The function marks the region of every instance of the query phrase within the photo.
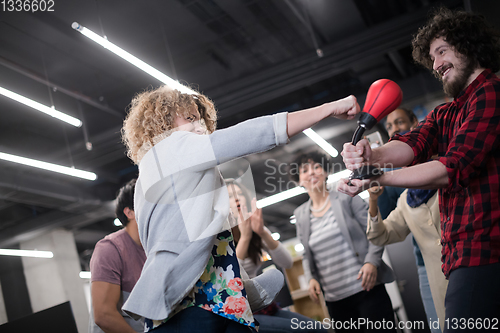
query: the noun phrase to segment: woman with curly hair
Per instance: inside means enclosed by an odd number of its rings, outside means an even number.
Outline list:
[[[143,92],[135,97],[125,121],[122,133],[128,155],[140,168],[135,194],[135,210],[141,242],[147,254],[147,259],[140,277],[123,309],[132,316],[146,318],[146,331],[166,332],[247,332],[256,327],[247,295],[252,289],[243,284],[228,219],[229,209],[228,191],[218,169],[218,165],[242,156],[267,150],[287,143],[289,138],[329,116],[351,120],[360,110],[354,96],[305,110],[256,118],[216,132],[216,112],[213,103],[201,94],[185,94],[165,86],[155,90]],[[264,300],[268,295],[257,283],[254,287]],[[282,276],[277,291],[281,288],[283,281]]]
[[[283,269],[288,269],[292,267],[293,263],[293,259],[282,243],[274,239],[269,229],[265,227],[261,209],[256,208],[256,198],[252,199],[248,190],[241,184],[232,179],[225,179],[229,192],[230,207],[232,214],[238,218],[238,225],[232,229],[233,234],[236,247],[236,255],[241,265],[248,274],[250,278],[256,277],[258,271],[262,265],[262,251],[264,250],[271,256],[273,263]],[[303,323],[304,329],[296,328],[293,332],[305,332],[314,333],[327,332],[327,330],[321,327],[320,323],[316,323],[313,319],[297,313],[281,309],[274,301],[270,305],[254,313],[254,317],[260,324],[259,329],[259,333],[267,333],[284,332],[289,331],[294,322]],[[310,327],[318,327],[316,330]]]

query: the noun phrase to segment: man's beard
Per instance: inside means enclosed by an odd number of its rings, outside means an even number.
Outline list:
[[[459,68],[454,66],[453,68],[456,72],[455,78],[449,79],[446,82],[442,80],[443,84],[443,87],[445,94],[453,98],[457,96],[461,91],[465,89],[468,81],[475,69],[474,63],[468,59],[464,59],[464,66]]]

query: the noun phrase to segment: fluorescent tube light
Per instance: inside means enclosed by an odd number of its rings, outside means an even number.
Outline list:
[[[147,73],[165,84],[170,87],[178,90],[183,93],[192,94],[197,94],[196,92],[181,84],[177,81],[173,79],[162,73],[148,64],[139,59],[100,36],[87,28],[83,27],[77,22],[72,22],[72,28],[80,32],[85,36],[107,49],[114,53],[123,59]]]
[[[91,272],[89,271],[82,271],[79,273],[79,277],[83,279],[90,279],[91,277]]]
[[[121,221],[117,218],[115,218],[114,221],[114,225],[118,227],[121,226],[122,226],[122,225]]]
[[[290,198],[306,192],[306,190],[302,187],[298,186],[296,187],[265,198],[258,200],[256,203],[257,208],[262,208]]]
[[[49,107],[18,94],[4,88],[0,87],[0,94],[1,94],[14,100],[51,116],[72,125],[76,127],[82,127],[82,122],[78,119],[74,117],[68,115],[53,108]]]
[[[327,179],[327,183],[329,184],[334,183],[343,178],[348,178],[352,172],[351,170],[347,169],[344,170],[330,175],[329,175]]]
[[[302,187],[298,186],[293,188],[279,193],[259,200],[256,202],[257,208],[262,208],[288,199],[299,195],[307,191]],[[343,178],[348,178],[352,171],[347,169],[330,175],[327,180],[328,184],[334,183]],[[368,191],[363,191],[358,195],[363,199],[368,199],[369,195]],[[292,216],[290,222],[290,223],[295,224],[296,221],[295,216]]]
[[[93,180],[97,179],[97,175],[95,173],[76,169],[72,168],[49,163],[9,154],[0,152],[0,159],[3,160],[25,165],[34,167],[46,170],[60,173],[72,176],[89,180]]]
[[[338,151],[319,135],[313,130],[310,128],[307,129],[303,131],[303,133],[316,143],[319,146],[329,154],[333,157],[337,157],[338,155]]]
[[[46,258],[53,258],[53,253],[50,251],[27,250],[9,249],[0,249],[0,255],[17,256],[27,257]]]

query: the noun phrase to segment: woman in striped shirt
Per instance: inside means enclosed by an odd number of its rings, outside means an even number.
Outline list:
[[[295,210],[298,237],[304,246],[304,272],[309,281],[309,294],[314,301],[318,301],[318,295],[323,291],[329,313],[335,323],[336,332],[352,331],[365,332],[380,327],[376,332],[390,332],[394,319],[391,301],[383,285],[394,280],[392,271],[382,260],[383,248],[369,243],[365,235],[368,205],[358,195],[354,198],[327,188],[326,180],[330,169],[330,163],[326,155],[315,152],[298,156],[290,170],[290,177],[306,189],[310,199]]]

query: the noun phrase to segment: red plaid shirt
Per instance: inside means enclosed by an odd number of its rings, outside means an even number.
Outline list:
[[[500,79],[489,70],[484,70],[453,102],[443,104],[435,108],[416,129],[402,136],[393,138],[406,143],[414,150],[415,158],[412,164],[427,162],[433,155],[438,154],[440,162],[446,166],[449,180],[447,187],[439,190],[440,198],[441,235],[443,270],[447,278],[453,269],[460,267],[478,266],[500,262],[500,149]]]

